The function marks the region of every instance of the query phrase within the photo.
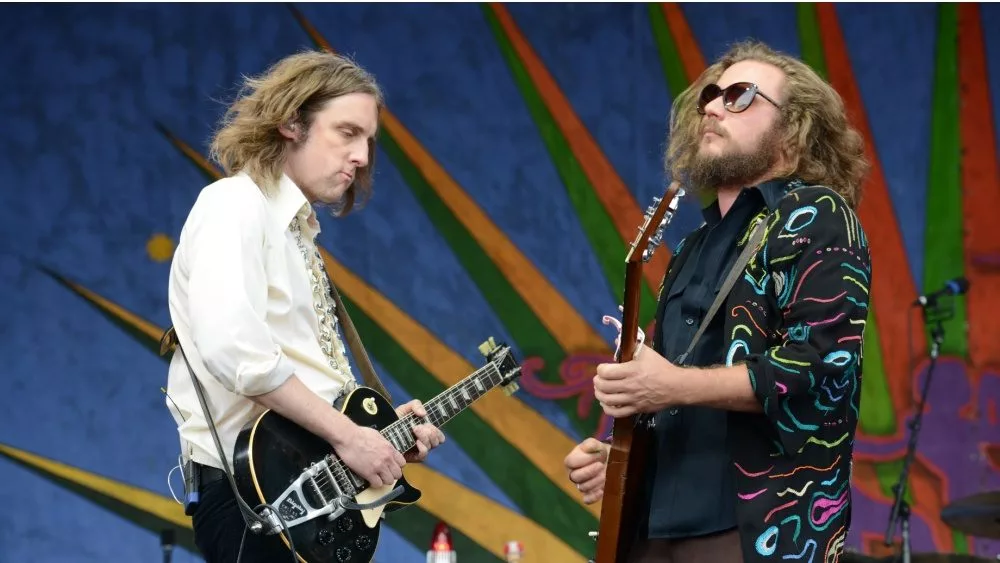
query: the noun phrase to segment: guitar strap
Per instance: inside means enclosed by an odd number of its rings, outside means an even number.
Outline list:
[[[742,276],[744,270],[750,259],[763,239],[766,229],[762,226],[767,218],[760,218],[753,227],[750,238],[725,279],[719,291],[686,351],[676,360],[676,364],[683,365],[687,358],[694,349],[710,322],[726,299],[732,287],[738,278]]]

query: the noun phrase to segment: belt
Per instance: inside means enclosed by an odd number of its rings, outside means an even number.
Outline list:
[[[209,484],[221,480],[227,479],[226,473],[221,469],[197,463],[193,463],[196,469],[199,473],[199,478],[201,485]]]

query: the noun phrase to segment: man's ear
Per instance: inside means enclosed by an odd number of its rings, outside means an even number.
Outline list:
[[[296,122],[290,122],[280,125],[278,129],[281,135],[286,138],[293,141],[298,141],[301,136],[301,125]]]

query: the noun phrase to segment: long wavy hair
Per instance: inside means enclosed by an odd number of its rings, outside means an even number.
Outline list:
[[[265,193],[273,193],[282,175],[289,144],[279,131],[280,126],[298,124],[301,130],[308,132],[317,112],[321,111],[328,101],[339,96],[356,93],[369,94],[375,98],[380,113],[385,103],[381,89],[372,75],[348,58],[327,52],[307,51],[291,55],[274,64],[259,76],[245,77],[236,100],[227,110],[211,142],[210,155],[230,175],[244,170]],[[367,165],[357,169],[355,179],[335,209],[336,214],[347,214],[358,200],[362,201],[370,197],[376,145],[370,141]]]
[[[861,199],[862,183],[869,166],[865,158],[863,138],[849,123],[843,101],[839,94],[807,65],[795,58],[775,50],[760,42],[751,41],[735,44],[720,59],[705,70],[700,77],[677,97],[671,110],[668,145],[665,158],[666,171],[674,180],[687,181],[698,147],[698,133],[703,117],[696,112],[697,101],[703,86],[716,82],[727,68],[741,61],[751,60],[772,65],[783,71],[786,77],[784,101],[778,126],[781,132],[778,150],[784,155],[787,169],[778,171],[777,176],[796,176],[806,183],[824,185],[838,192],[852,207],[856,207]]]

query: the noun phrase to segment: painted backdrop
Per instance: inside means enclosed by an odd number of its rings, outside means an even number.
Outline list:
[[[950,530],[937,517],[945,503],[1000,486],[1000,436],[996,412],[1000,389],[1000,227],[996,131],[1000,86],[1000,9],[992,5],[881,4],[742,4],[430,5],[6,5],[0,11],[4,48],[0,53],[0,169],[3,173],[0,267],[4,391],[0,398],[0,561],[149,561],[159,558],[159,531],[173,528],[182,547],[174,561],[195,561],[189,527],[167,484],[180,491],[175,430],[164,406],[165,363],[155,345],[167,323],[166,282],[173,243],[198,190],[219,174],[204,158],[207,140],[238,80],[299,49],[318,46],[353,55],[376,74],[386,89],[389,107],[381,124],[375,197],[360,214],[327,223],[322,238],[328,264],[395,399],[429,398],[483,363],[476,346],[490,335],[513,345],[524,366],[523,390],[512,398],[494,392],[447,427],[448,443],[425,465],[408,467],[408,478],[426,491],[422,503],[391,518],[378,552],[378,562],[423,561],[436,522],[450,523],[461,562],[497,561],[507,540],[521,540],[532,562],[582,562],[590,555],[599,507],[584,507],[563,475],[562,458],[576,440],[608,427],[592,400],[590,380],[595,364],[609,358],[612,333],[599,323],[621,296],[626,241],[632,239],[644,209],[665,185],[660,163],[666,118],[673,97],[732,41],[753,36],[804,58],[840,91],[875,163],[860,214],[872,244],[875,272],[853,490],[856,503],[849,546],[869,552],[878,549],[906,441],[906,423],[926,368],[927,341],[910,302],[962,274],[973,284],[968,296],[955,300],[910,483],[915,550],[996,553],[1000,546]],[[669,248],[700,221],[696,206],[686,201],[645,275],[643,317],[648,323]]]

